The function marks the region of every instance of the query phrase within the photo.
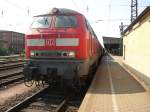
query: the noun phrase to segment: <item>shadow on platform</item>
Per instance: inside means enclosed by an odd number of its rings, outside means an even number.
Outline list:
[[[108,56],[104,56],[101,61],[101,63],[97,70],[97,71],[94,78],[93,77],[93,82],[92,82],[90,87],[88,91],[88,93],[97,94],[112,94],[112,86],[114,90],[114,94],[127,94],[140,93],[145,92],[145,90],[133,77],[118,64],[112,57]],[[113,84],[111,84],[111,78]]]

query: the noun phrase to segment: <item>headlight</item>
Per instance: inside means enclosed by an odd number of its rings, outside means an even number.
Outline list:
[[[69,57],[74,58],[75,56],[75,52],[73,51],[65,51],[67,52],[63,52],[62,51],[61,56],[65,57]]]
[[[35,52],[31,51],[30,52],[30,56],[34,56],[35,54]]]
[[[68,56],[71,57],[75,57],[75,52],[72,51],[68,53]]]

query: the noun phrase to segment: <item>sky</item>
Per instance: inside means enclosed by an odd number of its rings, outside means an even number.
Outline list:
[[[131,11],[130,7],[131,3],[131,0],[0,0],[0,30],[10,30],[23,33],[26,33],[32,21],[34,15],[36,15],[48,12],[53,8],[55,7],[62,8],[67,8],[75,10],[83,14],[87,18],[94,30],[97,35],[99,40],[102,41],[102,36],[120,37],[120,33],[119,26],[122,22],[126,25],[130,25],[130,19]],[[150,6],[150,0],[138,0],[138,14],[139,14],[147,7],[145,6]]]

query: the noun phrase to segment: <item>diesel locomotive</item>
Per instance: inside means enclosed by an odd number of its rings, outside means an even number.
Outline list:
[[[97,38],[97,37],[89,23],[85,17],[80,13],[76,11],[68,9],[62,8],[53,8],[49,13],[41,15],[34,16],[34,19],[28,31],[25,36],[25,47],[26,63],[24,66],[23,75],[24,73],[26,85],[28,86],[32,85],[33,81],[39,82],[44,81],[50,83],[54,82],[58,82],[62,85],[75,86],[73,87],[85,85],[86,80],[90,75],[89,73],[91,69],[98,64],[99,60],[102,55],[102,51],[103,49]]]

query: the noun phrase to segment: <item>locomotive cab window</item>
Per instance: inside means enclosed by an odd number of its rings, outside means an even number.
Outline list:
[[[50,25],[52,18],[51,16],[42,16],[38,17],[34,17],[36,18],[34,19],[32,24],[31,27],[34,28],[46,28],[50,27]]]
[[[76,27],[77,25],[77,20],[75,16],[61,15],[63,16],[56,16],[56,18],[55,27],[58,28],[72,27]]]

